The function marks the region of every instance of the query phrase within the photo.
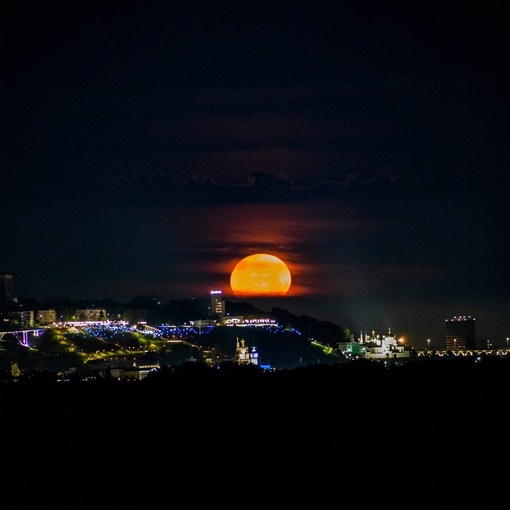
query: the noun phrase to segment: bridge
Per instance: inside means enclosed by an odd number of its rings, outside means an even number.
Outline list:
[[[30,347],[30,336],[39,336],[46,329],[25,329],[27,330],[9,331],[0,331],[0,339],[3,339],[7,335],[13,335],[22,346],[26,347]]]
[[[444,349],[440,350],[424,349],[420,350],[416,350],[418,357],[448,357],[457,356],[461,357],[498,356],[506,356],[510,355],[510,350],[508,347],[504,348],[498,347],[500,348],[471,349],[456,349],[448,350]]]

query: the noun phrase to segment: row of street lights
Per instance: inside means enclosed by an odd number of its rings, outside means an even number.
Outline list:
[[[508,350],[509,346],[510,337],[506,337],[506,347]],[[427,350],[431,349],[430,348],[430,339],[427,339]],[[454,350],[456,350],[456,345],[457,339],[454,339]],[[490,346],[490,340],[487,340],[487,347],[489,350]]]

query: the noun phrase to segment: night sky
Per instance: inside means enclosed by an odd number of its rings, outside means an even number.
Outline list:
[[[212,289],[222,290],[226,300],[236,300],[230,289],[230,274],[238,260],[253,253],[269,253],[284,259],[292,273],[292,286],[286,297],[248,300],[265,311],[275,306],[348,327],[356,337],[361,330],[386,333],[389,328],[413,346],[444,345],[444,320],[467,314],[477,319],[477,337],[501,343],[510,335],[509,106],[509,22],[501,2],[330,2],[258,2],[248,7],[224,2],[47,2],[3,0],[1,17],[1,273],[12,274],[15,297],[111,298],[125,302],[138,295],[156,295],[162,300],[207,297]]]

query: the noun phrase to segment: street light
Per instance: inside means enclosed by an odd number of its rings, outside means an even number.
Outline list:
[[[456,343],[457,339],[454,339],[454,350],[456,350]]]
[[[427,349],[429,349],[430,345],[430,339],[427,339]]]
[[[509,337],[507,337],[506,340],[507,350],[509,346]]]

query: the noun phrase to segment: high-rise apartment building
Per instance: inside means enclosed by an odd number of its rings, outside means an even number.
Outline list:
[[[4,309],[14,301],[13,290],[12,275],[8,274],[0,274],[0,309]]]
[[[222,298],[222,290],[212,290],[210,293],[211,297],[210,312],[210,316],[217,318],[222,319],[225,314],[225,302]]]
[[[451,319],[445,321],[446,329],[446,349],[449,350],[474,349],[476,346],[476,324],[475,319],[470,316],[456,316]]]

